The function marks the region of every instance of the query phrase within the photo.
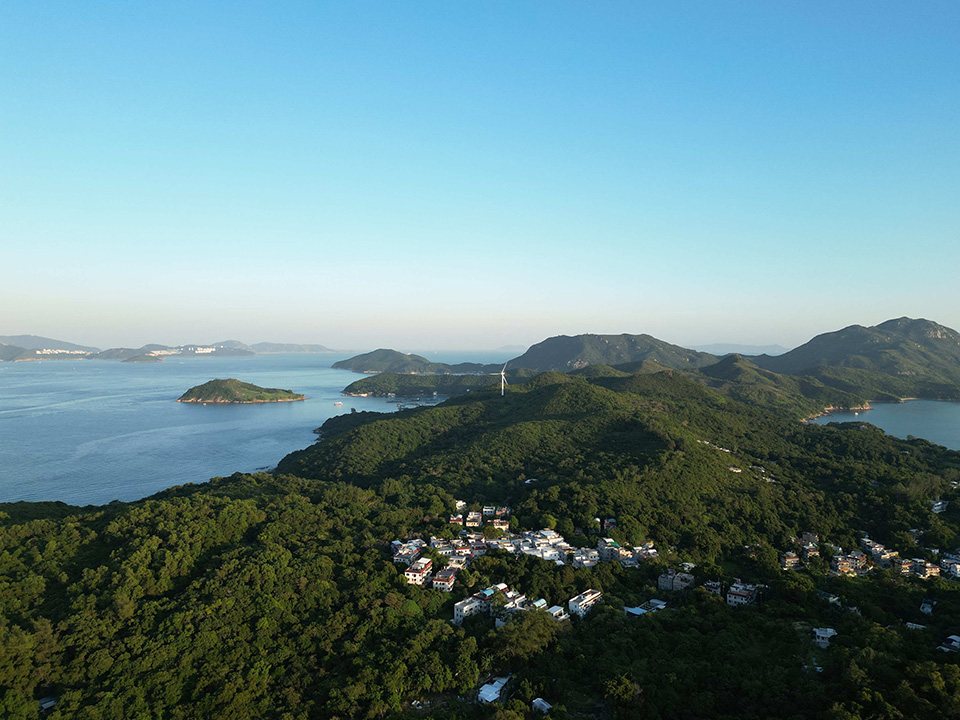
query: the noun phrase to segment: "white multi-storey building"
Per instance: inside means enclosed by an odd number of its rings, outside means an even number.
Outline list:
[[[584,617],[590,610],[602,597],[602,593],[598,590],[590,589],[569,600],[568,605],[571,614],[574,614],[580,617]]]

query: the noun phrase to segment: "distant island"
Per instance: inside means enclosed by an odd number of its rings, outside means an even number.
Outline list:
[[[148,344],[138,348],[115,347],[104,350],[94,347],[79,345],[55,339],[32,335],[0,336],[0,361],[14,362],[70,359],[117,360],[124,362],[158,362],[166,357],[198,357],[251,356],[260,354],[329,353],[336,352],[325,346],[316,344],[272,343],[265,342],[248,345],[236,340],[229,340],[207,344],[185,344],[174,346]]]
[[[433,362],[419,355],[383,348],[333,363],[332,368],[349,370],[355,372],[368,374],[386,372],[410,374],[474,374],[499,372],[501,365],[466,362],[455,364],[450,364]]]
[[[782,354],[743,355],[734,353],[721,356],[676,346],[648,335],[584,335],[551,337],[530,347],[525,353],[506,362],[508,381],[513,383],[543,372],[554,371],[594,378],[612,378],[674,370],[713,387],[725,387],[742,401],[767,403],[778,397],[809,417],[812,407],[864,409],[871,402],[897,402],[910,398],[960,401],[960,332],[928,320],[902,317],[871,327],[856,325],[816,336],[806,343]],[[500,365],[434,363],[421,356],[382,349],[333,363],[333,367],[371,375],[344,388],[345,395],[406,397],[426,394],[457,395],[499,385]],[[798,406],[794,402],[798,395],[807,399]]]
[[[215,379],[189,389],[176,402],[194,403],[241,404],[251,404],[275,402],[289,402],[306,400],[305,396],[285,389],[264,388],[232,378],[230,379]]]

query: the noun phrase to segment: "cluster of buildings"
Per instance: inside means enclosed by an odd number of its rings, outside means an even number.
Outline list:
[[[464,530],[453,540],[431,537],[429,543],[421,539],[405,541],[396,540],[392,542],[393,562],[407,566],[404,574],[408,584],[430,587],[446,592],[452,591],[457,573],[476,558],[491,550],[500,550],[513,554],[530,555],[560,565],[571,564],[575,567],[592,567],[602,561],[618,561],[625,567],[637,567],[640,562],[657,558],[658,554],[651,540],[639,547],[624,547],[609,537],[600,539],[596,548],[574,548],[557,532],[548,528],[519,534],[507,534],[500,538],[485,538],[481,533]],[[421,556],[428,545],[448,561],[445,568],[435,573],[432,560]],[[490,508],[495,511],[504,508]]]
[[[580,548],[572,549],[571,564],[575,567],[592,567],[601,562],[618,562],[624,567],[638,567],[640,562],[656,559],[659,555],[651,540],[640,546],[633,547],[627,546],[622,546],[611,538],[600,538],[596,548]]]
[[[504,625],[514,613],[528,611],[544,611],[559,622],[569,620],[571,613],[583,618],[596,603],[602,599],[602,592],[590,589],[568,600],[568,610],[559,605],[548,606],[546,599],[531,600],[518,591],[510,589],[505,583],[499,583],[479,591],[455,604],[453,622],[459,626],[468,617],[480,614],[487,614],[495,617],[497,627]]]
[[[465,501],[456,501],[457,512],[449,517],[449,522],[455,525],[464,526],[468,528],[478,529],[486,524],[490,524],[494,527],[505,531],[509,529],[509,522],[510,508],[490,505],[484,506],[481,510],[464,512],[467,506]]]
[[[728,588],[725,594],[723,590],[723,584],[719,581],[706,581],[702,584],[706,592],[723,597],[729,606],[734,607],[757,603],[761,586],[742,582],[739,578],[735,580]],[[688,572],[681,572],[674,569],[669,569],[658,577],[658,589],[667,592],[677,592],[696,586],[696,581],[693,575]],[[692,569],[692,565],[687,565],[687,569]]]
[[[960,578],[960,550],[957,554],[945,553],[939,564],[920,558],[901,558],[898,552],[887,548],[882,544],[865,536],[860,541],[861,549],[845,553],[842,548],[829,544],[832,555],[829,568],[834,575],[862,575],[870,571],[874,566],[891,570],[898,575],[908,575],[924,579],[931,579],[942,575],[954,578]],[[800,552],[788,551],[780,556],[781,567],[785,570],[795,569],[812,557],[819,557],[819,538],[816,534],[805,532],[797,543],[800,547]],[[915,537],[919,536],[919,531],[910,531]]]

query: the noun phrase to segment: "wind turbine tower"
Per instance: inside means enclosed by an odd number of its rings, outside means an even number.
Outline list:
[[[505,386],[508,385],[505,375],[506,363],[505,363],[502,369],[500,374],[501,378],[501,395],[503,398],[505,391]]]

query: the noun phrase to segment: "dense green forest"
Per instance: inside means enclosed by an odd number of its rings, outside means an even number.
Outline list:
[[[234,379],[215,379],[189,389],[179,398],[177,402],[194,403],[253,403],[280,402],[304,400],[305,396],[285,389],[271,388],[263,388],[253,384]]]
[[[554,705],[553,718],[960,718],[960,670],[957,655],[936,650],[946,636],[960,633],[960,583],[944,578],[923,581],[878,568],[861,578],[829,575],[830,543],[852,551],[864,533],[907,557],[933,558],[960,545],[960,500],[935,515],[932,499],[957,500],[960,454],[921,440],[897,440],[864,423],[804,425],[795,418],[811,395],[734,366],[711,387],[680,372],[570,374],[546,373],[507,389],[476,390],[431,408],[334,418],[321,428],[321,441],[284,459],[276,474],[235,475],[171,489],[143,501],[87,508],[23,503],[0,505],[0,718],[37,718],[39,697],[56,697],[50,718],[478,718],[531,718],[530,700],[541,696]],[[553,527],[577,547],[597,544],[597,518],[616,518],[617,527],[603,533],[624,544],[654,541],[661,559],[630,569],[609,561],[587,569],[491,551],[460,573],[452,594],[407,584],[389,549],[392,539],[453,537],[454,501],[512,506],[511,531]],[[587,617],[559,624],[541,611],[520,613],[498,630],[486,615],[452,625],[453,603],[497,581],[556,605],[591,587],[605,596]],[[674,593],[657,590],[657,575],[691,561],[697,580],[743,580],[764,585],[759,604],[733,609],[700,588]],[[803,531],[820,533],[823,557],[788,573],[777,559]],[[501,674],[511,674],[510,699],[489,708],[474,703],[479,683]],[[668,601],[666,611],[629,618],[621,610],[655,597]],[[827,649],[814,647],[811,628],[826,626],[839,633]],[[933,616],[919,611],[924,598],[937,601]],[[730,387],[761,385],[738,399]],[[839,605],[824,600],[817,590],[839,596]]]
[[[378,373],[382,372],[430,374],[488,373],[500,370],[499,366],[468,362],[452,364],[433,362],[419,355],[387,349],[379,349],[371,352],[361,354],[345,360],[335,362],[332,367],[336,369],[344,369],[362,373]]]
[[[869,328],[857,325],[817,336],[804,344],[779,356],[760,355],[748,358],[732,355],[722,358],[677,346],[647,335],[595,335],[559,336],[543,340],[506,364],[521,379],[546,371],[566,372],[586,377],[611,376],[679,370],[716,387],[726,387],[736,399],[767,405],[780,405],[783,409],[806,414],[824,407],[858,407],[869,401],[894,402],[913,397],[960,401],[960,333],[926,319],[897,318]],[[333,367],[371,373],[384,373],[384,377],[359,380],[345,390],[348,394],[415,395],[436,391],[442,395],[461,394],[495,382],[491,377],[466,380],[414,381],[402,377],[407,374],[439,374],[498,373],[501,368],[470,363],[447,365],[391,350],[379,350],[336,363]]]

